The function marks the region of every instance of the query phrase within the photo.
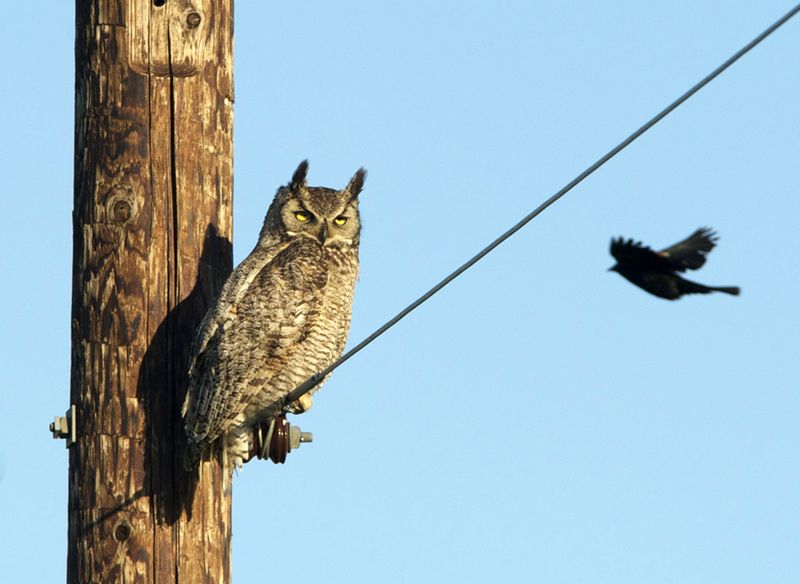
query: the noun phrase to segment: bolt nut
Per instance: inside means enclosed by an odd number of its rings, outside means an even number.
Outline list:
[[[309,432],[302,432],[299,427],[292,425],[289,429],[289,451],[299,448],[300,444],[313,442],[313,434]]]
[[[69,429],[68,418],[60,416],[55,416],[54,421],[50,425],[50,430],[53,435],[53,439],[61,439],[65,438],[69,436]]]
[[[68,447],[75,443],[77,437],[76,414],[76,406],[73,404],[64,416],[56,416],[53,422],[49,424],[49,429],[54,439],[66,439],[66,446]]]

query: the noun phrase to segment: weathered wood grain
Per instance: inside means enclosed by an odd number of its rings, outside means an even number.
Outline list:
[[[232,73],[232,0],[168,0],[158,7],[152,0],[81,0],[76,2],[76,89],[71,403],[77,404],[78,440],[70,449],[68,582],[225,583],[230,581],[230,496],[222,491],[221,469],[215,459],[204,464],[198,479],[186,476],[179,461],[182,436],[178,412],[185,386],[187,358],[193,332],[231,268],[233,78]]]

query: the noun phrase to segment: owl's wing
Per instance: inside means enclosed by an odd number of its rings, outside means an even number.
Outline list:
[[[661,255],[665,256],[674,263],[676,269],[683,272],[688,269],[693,270],[697,269],[704,265],[707,255],[714,247],[717,240],[717,236],[712,229],[703,227],[697,230],[687,238],[659,252]]]
[[[620,237],[611,240],[610,253],[617,261],[621,265],[640,271],[672,271],[674,268],[669,260],[655,252],[650,248],[640,242]]]
[[[197,330],[192,345],[188,372],[189,382],[181,411],[187,431],[191,438],[193,434],[200,436],[205,434],[202,418],[198,420],[198,414],[204,412],[211,389],[208,377],[220,339],[223,327],[235,318],[235,308],[242,296],[246,294],[255,277],[272,257],[266,253],[260,254],[255,250],[237,266],[227,279],[213,305],[208,309]]]
[[[239,303],[241,298],[247,293],[255,278],[260,272],[274,257],[275,253],[259,253],[255,250],[237,266],[227,279],[214,304],[206,313],[196,333],[192,348],[193,359],[205,351],[209,343],[217,333],[220,326],[229,321],[229,312]],[[195,366],[193,361],[190,365],[190,369]]]
[[[284,367],[289,356],[320,316],[315,299],[327,281],[327,273],[318,263],[319,250],[311,240],[308,244],[291,245],[279,253],[270,261],[245,277],[249,282],[245,292],[236,296],[232,302],[217,312],[213,328],[204,332],[190,372],[191,405],[187,400],[185,419],[188,433],[194,440],[210,443],[229,428],[234,421]]]

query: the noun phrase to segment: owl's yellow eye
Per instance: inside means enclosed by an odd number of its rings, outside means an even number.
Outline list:
[[[296,219],[301,222],[308,222],[311,218],[311,217],[310,213],[303,211],[296,211],[295,214]]]
[[[334,223],[338,226],[340,226],[344,225],[347,221],[347,217],[343,216],[339,216],[334,219]]]

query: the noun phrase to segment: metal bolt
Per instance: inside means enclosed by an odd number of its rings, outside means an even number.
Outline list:
[[[67,417],[56,416],[53,421],[50,425],[50,430],[52,433],[54,439],[59,439],[66,438],[69,434],[69,426]]]
[[[292,425],[289,429],[289,451],[290,451],[299,447],[301,443],[308,443],[313,442],[313,434],[310,432],[302,432],[299,427]]]
[[[56,416],[49,427],[54,439],[66,439],[66,446],[69,447],[76,441],[76,435],[77,431],[76,424],[76,406],[73,404],[64,416]]]

